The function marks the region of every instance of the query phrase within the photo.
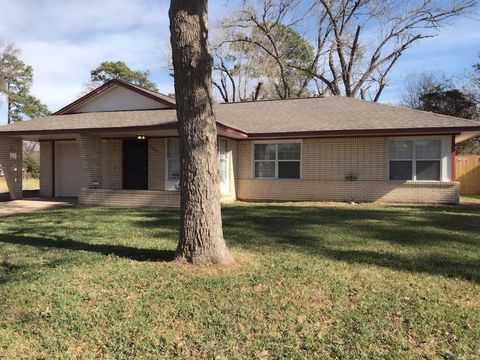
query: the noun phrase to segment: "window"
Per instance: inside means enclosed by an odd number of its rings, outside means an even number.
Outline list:
[[[389,175],[390,180],[440,180],[441,166],[441,140],[427,140],[405,141],[390,141],[389,146],[390,174]]]
[[[228,156],[229,146],[228,140],[224,139],[219,139],[218,145],[219,155],[219,169],[220,177],[221,193],[227,193],[229,189],[228,178]]]
[[[254,178],[267,178],[300,179],[301,146],[300,143],[285,143],[273,144],[270,143],[266,144],[254,144]]]
[[[167,190],[174,190],[177,188],[180,178],[180,167],[179,144],[179,138],[168,138],[167,141]]]

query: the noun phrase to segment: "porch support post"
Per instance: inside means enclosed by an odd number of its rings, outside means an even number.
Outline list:
[[[80,161],[87,179],[89,188],[102,188],[102,140],[100,137],[92,135],[81,135],[77,139],[79,149]]]
[[[0,164],[2,167],[11,198],[13,200],[22,198],[22,139],[18,138],[0,137]]]
[[[451,142],[451,181],[457,181],[456,176],[456,150],[455,135],[452,135]]]

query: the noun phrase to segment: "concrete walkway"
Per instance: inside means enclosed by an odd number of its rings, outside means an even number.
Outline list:
[[[56,200],[37,198],[33,198],[29,199],[25,199],[4,202],[0,202],[0,217],[4,216],[8,216],[25,213],[29,213],[43,210],[56,208],[73,206],[75,202],[71,200]]]

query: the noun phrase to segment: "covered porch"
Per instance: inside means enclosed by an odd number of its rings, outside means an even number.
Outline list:
[[[19,134],[0,138],[0,163],[3,167],[11,199],[22,199],[22,141],[36,141],[40,143],[40,196],[45,199],[68,198],[78,198],[79,203],[85,205],[100,205],[112,207],[149,207],[178,208],[180,201],[178,186],[180,174],[179,169],[178,135],[175,124],[154,129],[145,127],[117,131],[97,129],[93,131],[79,131],[75,133],[67,133],[54,131],[31,134]],[[236,141],[227,129],[218,128],[218,135],[222,201],[235,200],[235,177],[233,164],[236,147]]]

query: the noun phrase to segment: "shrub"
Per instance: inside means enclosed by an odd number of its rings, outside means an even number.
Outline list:
[[[40,166],[38,161],[30,157],[26,157],[23,162],[23,166],[25,170],[31,177],[35,179],[39,179],[40,173]]]

